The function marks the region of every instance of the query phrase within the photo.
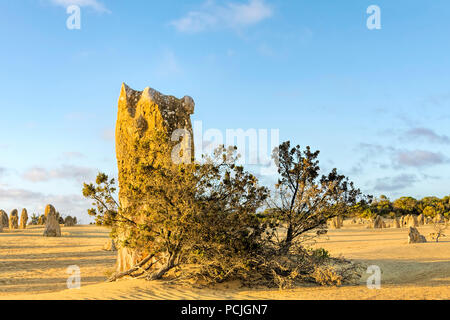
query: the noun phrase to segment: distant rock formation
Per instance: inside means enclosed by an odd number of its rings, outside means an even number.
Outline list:
[[[400,226],[401,228],[405,226],[405,216],[402,215],[399,220]]]
[[[39,215],[38,224],[39,225],[45,225],[46,223],[46,217],[45,215],[41,215],[40,217]]]
[[[57,215],[55,208],[51,205],[50,204],[46,206],[45,211],[46,222],[45,229],[43,235],[47,237],[60,237],[61,235],[61,231]]]
[[[15,209],[10,213],[9,224],[9,229],[13,230],[15,229],[19,229],[19,222],[18,211],[19,210]]]
[[[406,226],[409,227],[417,227],[419,225],[417,219],[418,218],[414,215],[411,215],[411,214],[406,217]]]
[[[408,244],[417,243],[423,243],[427,242],[425,237],[419,233],[419,231],[414,227],[409,227]]]
[[[4,210],[0,210],[0,226],[1,224],[3,228],[9,228],[9,219],[7,214]]]
[[[377,229],[378,229],[386,228],[386,226],[381,216],[377,216],[374,220],[372,224],[372,228]]]
[[[394,217],[393,222],[393,223],[392,227],[395,228],[401,228],[400,222],[398,218],[396,217]]]
[[[135,179],[136,171],[141,161],[135,150],[136,141],[141,141],[146,138],[150,138],[155,132],[159,130],[167,133],[168,137],[172,137],[172,133],[180,133],[180,129],[184,134],[178,134],[176,141],[166,141],[172,147],[180,145],[179,156],[181,161],[192,161],[194,157],[194,144],[193,133],[190,116],[194,113],[195,104],[192,98],[188,96],[178,99],[172,96],[164,95],[157,91],[148,87],[142,91],[135,91],[123,83],[118,103],[118,115],[116,125],[116,154],[118,166],[119,198],[123,212],[127,212],[126,208],[138,206],[127,188],[120,187],[128,184]],[[117,264],[117,272],[123,272],[132,267],[143,254],[125,248],[119,248]],[[136,216],[130,216],[135,220],[140,218]],[[153,157],[149,153],[148,157]]]
[[[420,214],[417,219],[418,224],[420,225],[424,225],[425,223],[425,216],[422,214]]]
[[[71,227],[76,225],[76,218],[70,217],[72,216],[67,216],[64,221],[64,226],[67,227]]]
[[[26,209],[24,208],[23,208],[21,213],[20,222],[20,228],[22,229],[26,229],[27,224],[28,220],[28,214]]]

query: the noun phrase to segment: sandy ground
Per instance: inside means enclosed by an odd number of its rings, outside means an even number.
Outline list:
[[[440,243],[407,244],[407,229],[393,229],[373,230],[357,225],[346,225],[342,230],[330,230],[328,236],[320,240],[317,245],[326,248],[334,255],[338,255],[370,265],[378,265],[382,271],[381,290],[367,289],[366,280],[369,274],[363,276],[360,285],[337,287],[300,287],[290,290],[245,289],[233,284],[226,284],[220,290],[192,288],[159,281],[150,282],[143,280],[123,280],[113,283],[104,283],[108,273],[113,270],[116,255],[102,250],[103,245],[108,238],[108,230],[100,227],[92,226],[62,227],[63,238],[45,238],[41,236],[43,228],[39,227],[13,232],[0,233],[0,299],[226,299],[362,299],[450,299],[450,238],[443,238]],[[72,265],[78,265],[81,271],[81,289],[67,289],[67,268]],[[430,226],[418,228],[422,234],[427,236],[432,231]]]

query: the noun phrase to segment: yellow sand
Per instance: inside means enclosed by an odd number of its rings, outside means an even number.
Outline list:
[[[450,238],[443,238],[440,243],[407,244],[407,229],[393,229],[373,230],[360,226],[347,224],[342,230],[330,230],[328,236],[320,240],[317,245],[325,248],[335,255],[342,255],[347,258],[361,261],[368,265],[378,265],[382,271],[381,290],[371,290],[366,287],[366,274],[358,286],[330,287],[301,287],[290,290],[246,289],[232,283],[223,285],[220,290],[193,288],[164,282],[126,279],[113,283],[104,283],[108,273],[114,269],[115,254],[101,250],[108,237],[109,230],[94,226],[62,227],[63,238],[42,238],[43,227],[35,227],[25,230],[0,233],[0,299],[450,299]],[[67,289],[67,266],[76,265],[81,268],[81,289]],[[419,227],[419,231],[428,237],[432,227]]]

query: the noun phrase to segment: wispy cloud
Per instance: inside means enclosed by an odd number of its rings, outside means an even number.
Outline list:
[[[49,1],[55,5],[58,5],[66,8],[72,5],[76,5],[82,7],[87,7],[92,9],[100,13],[110,13],[112,12],[108,9],[107,9],[105,5],[98,0],[51,0]]]
[[[68,165],[66,165],[59,168],[49,170],[41,167],[34,167],[29,169],[22,175],[23,179],[33,182],[44,182],[52,180],[75,180],[76,182],[80,182],[88,180],[94,178],[94,170],[91,168]]]
[[[405,133],[405,138],[410,140],[411,139],[423,139],[428,141],[429,142],[446,144],[450,144],[450,137],[449,137],[445,135],[440,135],[438,134],[434,131],[430,129],[421,127],[416,127],[418,128],[413,128],[409,130]]]
[[[397,170],[401,169],[414,168],[420,169],[432,167],[438,165],[450,163],[450,159],[445,155],[439,152],[415,149],[416,150],[411,150],[389,146],[385,146],[377,144],[365,143],[360,143],[355,149],[355,153],[361,154],[358,160],[352,167],[349,172],[352,175],[360,175],[370,166],[375,166],[381,169],[392,169]],[[442,140],[444,136],[437,136]],[[432,134],[429,138],[435,137]]]
[[[61,159],[66,160],[81,159],[86,157],[83,153],[79,152],[64,152],[61,157]]]
[[[360,143],[354,148],[354,152],[360,154],[360,158],[352,167],[349,172],[352,175],[361,175],[364,171],[364,170],[368,165],[372,165],[376,164],[381,167],[384,164],[377,163],[376,160],[381,156],[387,153],[395,152],[395,149],[392,147],[386,147],[378,144],[366,143]]]
[[[422,104],[424,107],[433,106],[441,107],[442,106],[447,106],[449,101],[450,101],[450,93],[446,92],[448,93],[443,93],[431,95],[425,98]]]
[[[46,194],[36,191],[18,188],[10,188],[0,187],[0,200],[3,204],[3,209],[8,211],[18,207],[28,207],[30,215],[32,213],[42,214],[46,205],[51,203],[60,212],[62,216],[73,215],[77,216],[79,221],[82,223],[86,223],[90,221],[86,213],[87,209],[91,206],[90,200],[83,198],[81,194],[72,194],[64,195]]]
[[[184,17],[170,22],[170,25],[174,26],[178,31],[186,33],[195,33],[218,28],[228,28],[237,29],[257,24],[273,15],[273,9],[263,0],[250,0],[246,3],[229,2],[223,5],[219,5],[212,1],[207,1],[200,10],[192,11],[188,12]]]
[[[407,174],[400,174],[402,175],[393,176],[377,179],[375,185],[374,190],[383,192],[390,191],[396,191],[404,189],[413,185],[418,181],[417,177],[415,175]]]
[[[34,201],[42,198],[44,196],[41,193],[29,190],[14,188],[1,188],[0,191],[0,200],[5,201]]]
[[[427,167],[445,163],[449,160],[443,155],[441,153],[437,153],[428,151],[418,150],[413,150],[411,151],[399,151],[394,155],[394,159],[395,163],[398,167]]]

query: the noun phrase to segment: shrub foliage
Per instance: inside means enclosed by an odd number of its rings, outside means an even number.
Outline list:
[[[119,245],[139,253],[143,260],[127,272],[113,276],[112,280],[127,275],[158,279],[169,275],[179,280],[208,284],[237,279],[248,285],[260,285],[288,287],[300,282],[309,282],[338,285],[358,279],[358,266],[348,261],[331,258],[325,250],[311,250],[304,242],[326,232],[326,221],[332,217],[345,215],[363,199],[361,193],[344,175],[339,175],[335,169],[326,175],[319,176],[318,151],[313,152],[308,146],[304,151],[298,146],[291,148],[289,142],[282,143],[274,152],[280,178],[271,195],[268,188],[259,185],[258,179],[237,163],[239,156],[235,147],[220,147],[210,156],[204,156],[201,163],[176,163],[171,160],[171,151],[165,133],[155,132],[154,136],[147,140],[136,141],[135,150],[141,158],[134,179],[127,185],[120,186],[132,200],[133,206],[122,207],[116,199],[115,181],[102,172],[98,175],[95,184],[84,184],[83,191],[84,196],[93,200],[94,207],[88,213],[95,217],[97,224],[111,226],[113,238]]]

